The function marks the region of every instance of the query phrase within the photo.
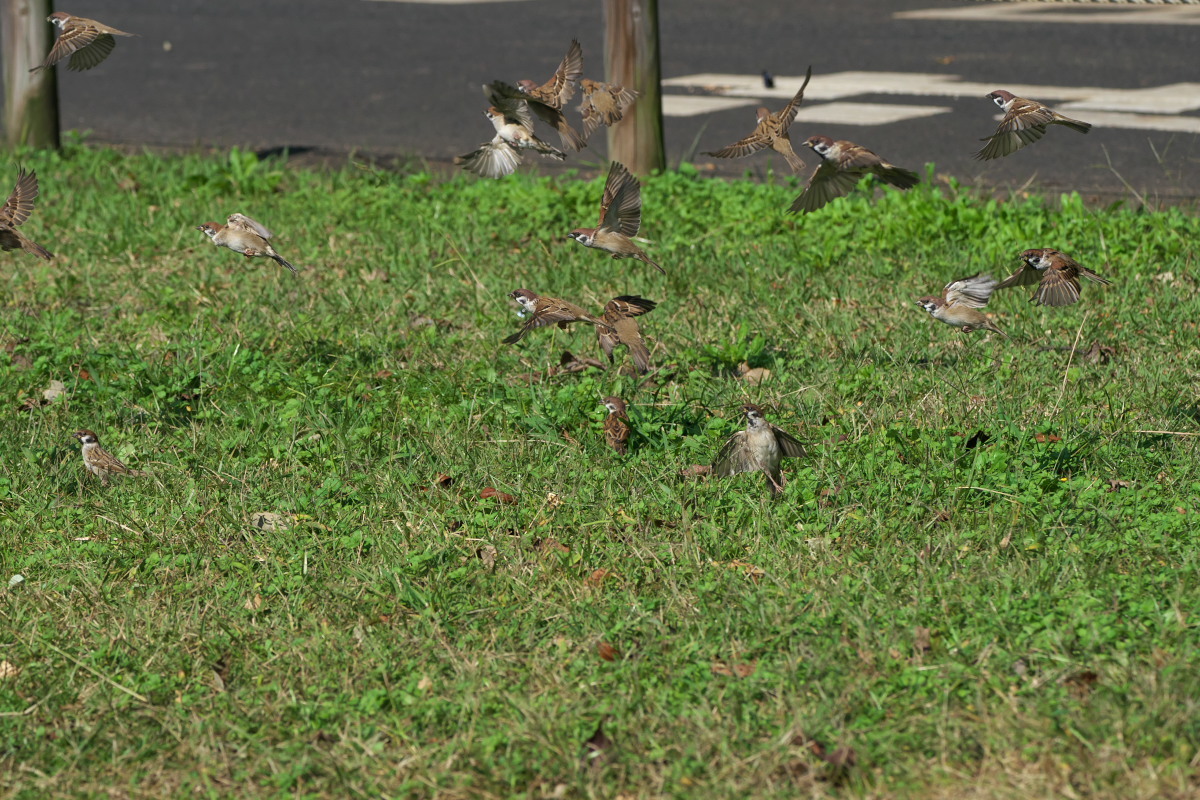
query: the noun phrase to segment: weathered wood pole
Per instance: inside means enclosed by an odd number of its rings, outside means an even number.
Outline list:
[[[28,146],[39,148],[59,148],[59,128],[56,74],[54,68],[29,72],[43,61],[53,45],[52,26],[45,20],[51,12],[51,0],[0,0],[0,55],[3,59],[4,79],[4,136],[7,147]]]
[[[622,162],[635,175],[644,176],[655,170],[664,170],[666,165],[662,120],[657,0],[603,0],[606,26],[605,49],[606,81],[635,90],[640,94],[621,122],[607,129],[609,159]]]

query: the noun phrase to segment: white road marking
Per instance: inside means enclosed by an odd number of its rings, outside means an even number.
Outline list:
[[[1035,24],[1050,22],[1081,24],[1129,24],[1200,25],[1200,6],[1156,5],[1142,5],[1132,8],[1097,11],[1094,5],[1064,10],[1063,6],[1023,4],[998,5],[982,3],[971,7],[906,11],[894,13],[893,18],[934,20],[1008,22]]]
[[[1200,109],[1200,83],[1185,82],[1141,89],[1121,89],[972,82],[962,81],[954,74],[848,71],[815,77],[807,90],[801,115],[814,121],[859,125],[876,125],[948,112],[949,108],[923,105],[825,102],[869,94],[919,97],[978,98],[982,103],[989,92],[1002,88],[1021,96],[1053,103],[1057,109],[1098,125],[1111,127],[1200,133],[1200,117],[1170,115]],[[691,102],[706,100],[710,105],[695,104],[686,114],[673,114],[667,108],[679,95],[664,95],[664,114],[692,116],[742,105],[757,105],[750,98],[774,99],[781,105],[791,98],[803,83],[802,76],[776,76],[774,89],[765,88],[759,75],[702,73],[665,80],[663,86],[704,89],[713,95],[686,97]],[[746,98],[729,106],[712,101]]]
[[[694,116],[741,107],[754,107],[756,102],[752,99],[737,99],[717,96],[699,95],[662,95],[662,102],[663,114],[667,116],[680,117]]]

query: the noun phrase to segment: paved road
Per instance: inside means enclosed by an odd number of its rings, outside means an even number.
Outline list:
[[[1001,188],[1025,185],[1126,195],[1125,182],[1149,198],[1200,197],[1200,83],[1194,83],[1200,34],[1200,8],[1121,9],[937,0],[759,0],[664,0],[660,5],[662,72],[668,81],[665,130],[671,163],[694,150],[718,149],[752,129],[754,110],[768,93],[751,96],[762,68],[785,78],[815,67],[808,99],[793,129],[793,139],[819,133],[856,140],[901,165],[918,168],[927,161],[966,182]],[[491,136],[479,86],[486,80],[549,76],[573,35],[583,43],[586,75],[601,78],[602,18],[600,0],[514,0],[470,3],[396,2],[392,0],[155,0],[95,0],[83,12],[141,36],[119,42],[114,56],[90,73],[59,72],[64,127],[91,130],[91,141],[176,146],[298,147],[408,155],[445,163]],[[1041,87],[1043,99],[1097,125],[1087,138],[1064,129],[1052,130],[1044,141],[1008,159],[984,164],[969,158],[980,138],[994,129],[996,108],[980,95],[996,87]],[[766,155],[747,160],[715,163],[722,173],[766,172]],[[603,160],[602,137],[575,162],[594,165]],[[713,106],[733,106],[693,115],[696,98]],[[688,76],[725,75],[716,83]]]

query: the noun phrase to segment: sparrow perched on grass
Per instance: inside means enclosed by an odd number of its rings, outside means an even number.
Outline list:
[[[277,253],[268,241],[273,235],[265,226],[246,216],[239,213],[229,215],[226,226],[211,221],[195,227],[210,237],[215,245],[226,247],[249,258],[267,256],[296,274],[297,269]]]
[[[759,407],[753,404],[745,404],[740,408],[747,418],[747,426],[745,430],[734,433],[723,446],[713,466],[714,474],[723,477],[745,472],[761,471],[765,474],[772,496],[779,494],[783,488],[783,478],[780,465],[783,458],[800,457],[805,456],[805,450],[799,441],[778,427],[765,420]]]
[[[616,85],[582,78],[581,85],[582,97],[578,109],[582,118],[584,139],[589,139],[600,125],[610,126],[620,121],[628,107],[638,98],[638,92]]]
[[[533,150],[542,155],[562,160],[566,158],[565,153],[539,139],[533,132],[528,103],[523,100],[502,101],[503,110],[493,105],[483,113],[492,123],[496,131],[494,138],[474,151],[454,159],[455,163],[483,177],[498,178],[512,173],[522,161],[521,150]]]
[[[805,165],[804,161],[795,154],[788,133],[789,126],[793,122],[803,100],[804,92],[811,77],[811,65],[807,70],[804,82],[796,94],[786,106],[777,113],[773,114],[765,107],[757,108],[757,127],[750,135],[717,151],[704,154],[721,158],[738,158],[747,156],[769,147],[783,156],[794,172],[801,170]]]
[[[625,345],[633,358],[638,374],[644,374],[649,371],[649,353],[635,318],[651,311],[656,307],[657,303],[637,296],[619,296],[609,301],[605,306],[603,318],[609,327],[597,327],[597,335],[599,343],[610,363],[614,362],[613,352],[618,345]]]
[[[86,467],[91,473],[100,477],[102,484],[107,484],[113,475],[119,475],[139,477],[144,476],[146,472],[132,470],[115,457],[102,448],[96,434],[90,430],[82,429],[71,434],[80,441],[83,461]]]
[[[509,344],[516,343],[532,330],[549,325],[555,324],[566,330],[571,322],[583,322],[607,329],[609,325],[602,319],[588,313],[577,305],[552,297],[540,296],[526,289],[518,289],[508,294],[522,307],[528,318],[520,330],[504,339],[504,343]]]
[[[69,55],[68,69],[75,72],[90,69],[103,61],[115,48],[114,36],[130,37],[135,35],[108,26],[91,19],[71,15],[61,11],[50,14],[46,19],[60,29],[60,34],[44,62],[30,72],[47,69]]]
[[[1018,97],[1005,90],[997,90],[986,96],[1004,110],[1005,115],[994,134],[982,140],[988,143],[973,156],[979,160],[988,160],[1007,156],[1043,137],[1047,131],[1047,126],[1052,124],[1063,125],[1086,135],[1092,128],[1091,124],[1064,116],[1039,102]]]
[[[958,328],[968,333],[978,329],[985,329],[1008,337],[979,310],[985,307],[998,283],[990,275],[977,275],[949,282],[940,296],[927,296],[919,298],[916,303],[922,307],[936,320]]]
[[[571,231],[568,236],[586,247],[602,249],[612,254],[613,259],[635,258],[655,268],[665,274],[664,270],[630,239],[640,230],[641,206],[640,184],[624,165],[618,162],[612,162],[603,192],[599,222],[596,228],[582,228]]]
[[[573,39],[567,53],[550,79],[541,85],[531,80],[520,80],[515,87],[499,80],[484,85],[484,91],[493,105],[500,106],[499,99],[523,99],[528,101],[531,111],[543,122],[555,128],[558,132],[564,149],[578,151],[586,145],[585,139],[570,125],[561,109],[575,94],[582,72],[582,51],[579,42]]]
[[[1080,295],[1080,277],[1104,285],[1110,285],[1111,281],[1098,275],[1059,251],[1051,248],[1028,249],[1021,253],[1022,265],[1016,272],[997,285],[996,289],[1027,285],[1039,284],[1030,299],[1033,304],[1055,307],[1067,306],[1078,302]]]
[[[620,397],[611,396],[604,398],[603,404],[610,414],[606,417],[603,426],[606,442],[619,454],[624,455],[627,451],[627,444],[630,434],[630,428],[626,408],[626,403]]]
[[[900,189],[908,189],[919,183],[919,177],[915,172],[897,167],[885,161],[868,149],[845,140],[834,141],[828,137],[819,135],[811,137],[803,143],[821,156],[823,160],[810,177],[805,189],[795,200],[789,210],[794,213],[815,211],[834,199],[848,194],[866,174],[872,174],[887,183]]]
[[[35,256],[48,260],[54,255],[23,235],[18,229],[31,215],[39,192],[39,187],[36,172],[19,169],[15,187],[0,210],[0,248],[6,251],[20,249]]]

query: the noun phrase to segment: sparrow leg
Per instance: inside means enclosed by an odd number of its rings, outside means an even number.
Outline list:
[[[783,492],[783,485],[784,479],[781,473],[778,480],[769,472],[765,472],[772,495],[777,495]]]

